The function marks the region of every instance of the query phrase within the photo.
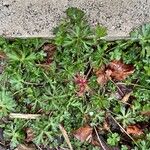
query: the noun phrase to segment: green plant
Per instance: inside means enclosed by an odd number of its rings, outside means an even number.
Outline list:
[[[106,28],[99,25],[94,28],[91,28],[83,11],[76,8],[68,8],[66,11],[67,16],[63,19],[58,27],[54,31],[55,36],[54,39],[48,40],[38,38],[30,39],[17,39],[9,40],[2,38],[0,40],[0,118],[1,128],[3,128],[5,141],[9,143],[11,149],[16,148],[18,144],[23,143],[29,144],[31,141],[39,147],[43,149],[47,147],[52,149],[64,147],[68,147],[67,142],[64,140],[63,135],[59,129],[59,123],[63,126],[67,133],[74,149],[98,149],[94,145],[98,145],[102,142],[106,147],[115,146],[119,149],[125,150],[129,147],[136,149],[149,149],[149,101],[150,97],[149,93],[150,89],[149,70],[150,61],[149,56],[149,25],[145,25],[131,33],[131,40],[106,41],[105,38],[107,32]],[[41,117],[34,120],[29,120],[10,118],[10,113],[20,113],[24,116],[26,114],[39,114]],[[135,136],[139,136],[135,131],[131,133],[126,134],[128,128],[135,127],[147,138],[138,137],[134,140]],[[78,128],[81,128],[78,138],[79,140],[72,138],[72,132]],[[26,132],[26,128],[32,129],[34,135],[30,139]],[[104,141],[98,139],[99,135],[103,137]],[[124,134],[127,135],[128,142],[123,142],[126,141]],[[88,130],[82,127],[84,126],[88,126]],[[96,134],[94,129],[98,130]],[[82,134],[83,130],[86,134]],[[107,139],[107,143],[103,142]]]
[[[4,133],[4,137],[8,140],[9,138],[11,142],[10,143],[10,147],[13,148],[17,146],[17,145],[21,143],[25,136],[24,131],[23,133],[23,128],[24,128],[26,123],[24,122],[26,121],[17,120],[19,119],[14,119],[14,121],[10,122],[7,124],[6,124]]]
[[[150,25],[148,24],[144,24],[143,26],[131,32],[130,34],[134,41],[135,40],[139,40],[139,45],[140,43],[142,47],[141,56],[146,57],[144,56],[149,57],[150,57],[150,48],[149,44],[150,40]]]
[[[121,146],[121,150],[128,150],[127,146],[123,145]]]
[[[127,125],[135,123],[135,118],[134,118],[132,113],[131,110],[128,110],[127,113],[124,107],[121,107],[120,109],[120,113],[122,114],[117,114],[116,118],[117,120],[121,120],[121,121],[123,125],[123,127],[126,127]]]
[[[6,89],[1,89],[0,94],[0,118],[4,116],[6,116],[11,112],[15,111],[16,104],[15,103],[10,92],[6,91],[4,90]]]
[[[149,150],[150,148],[150,143],[143,140],[142,140],[138,142],[138,146],[135,146],[134,150],[138,150],[140,147],[141,150],[145,150],[145,149]]]
[[[109,134],[107,139],[107,143],[111,145],[111,146],[115,146],[118,145],[119,141],[120,141],[120,137],[118,133],[111,133],[113,134]]]

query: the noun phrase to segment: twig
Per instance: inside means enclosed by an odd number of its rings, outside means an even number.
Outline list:
[[[124,94],[117,84],[110,78],[109,79],[117,88],[122,95],[124,95]],[[123,101],[119,101],[125,104],[130,105],[129,103]]]
[[[124,95],[124,94],[117,84],[110,78],[108,79],[115,85],[122,95]]]
[[[4,143],[0,141],[0,145],[4,146],[5,147],[6,146],[5,143]]]
[[[36,64],[37,66],[42,67],[46,67],[47,68],[51,66],[48,64]]]
[[[62,125],[60,123],[59,128],[63,135],[65,140],[68,145],[70,149],[71,150],[73,150],[72,146],[66,131]]]
[[[91,72],[92,68],[91,66],[88,72],[85,77],[86,80]]]
[[[94,129],[99,142],[103,150],[106,150],[100,138],[99,137],[97,130],[96,129],[94,125]]]
[[[34,145],[39,149],[37,150],[41,150],[43,149],[38,146],[38,145]]]
[[[26,89],[27,88],[23,88],[19,90],[12,94],[14,95],[12,96],[16,95],[16,94],[21,92],[21,91]]]
[[[45,84],[31,82],[26,81],[22,81],[22,83],[29,85],[42,86]]]
[[[146,87],[145,89],[145,86],[139,85],[140,84],[129,83],[130,86],[131,85],[143,88],[145,90],[150,90],[150,89]],[[127,84],[122,82],[119,84],[128,85],[128,84]]]
[[[15,113],[11,113],[10,112],[9,117],[13,119],[17,118],[22,119],[36,119],[40,117],[42,115],[38,114],[25,114]]]
[[[125,130],[117,121],[112,115],[110,115],[111,117],[115,122],[121,129],[133,142],[137,145],[136,141],[128,134]]]
[[[59,147],[63,150],[70,150],[67,148]]]

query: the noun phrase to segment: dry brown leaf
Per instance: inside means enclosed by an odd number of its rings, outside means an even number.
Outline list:
[[[150,116],[150,111],[142,111],[141,114],[146,116]]]
[[[34,147],[36,146],[32,144],[30,145],[21,144],[17,146],[18,147],[13,150],[36,150],[38,148]]]
[[[0,52],[0,60],[5,59],[6,58],[6,54],[4,52]]]
[[[99,137],[99,136],[96,129],[95,128],[96,132],[93,131],[93,127],[92,129],[89,125],[85,125],[87,126],[81,127],[75,131],[74,132],[73,134],[75,138],[76,138],[82,142],[85,142],[86,141],[95,146],[97,146],[104,150],[110,150],[109,146],[108,146],[102,138],[103,137]]]
[[[49,69],[49,65],[53,62],[53,57],[56,50],[56,46],[54,44],[46,43],[45,43],[43,47],[42,46],[44,53],[45,51],[46,55],[43,61],[38,64],[37,65],[45,69]]]
[[[106,69],[104,65],[100,68],[100,69],[96,71],[97,81],[101,86],[102,84],[102,86],[106,84],[109,79],[109,78],[105,71],[106,71]]]
[[[133,65],[128,64],[124,64],[121,60],[115,60],[111,61],[108,65],[107,69],[108,69],[112,71],[111,76],[113,78],[117,80],[123,80],[128,76],[134,72],[134,68]]]
[[[137,125],[131,125],[126,128],[126,132],[129,134],[138,135],[138,136],[143,134],[143,132],[141,128]]]
[[[109,131],[110,129],[110,127],[106,120],[105,120],[103,124],[103,129]]]
[[[26,131],[26,137],[25,141],[28,142],[29,142],[33,141],[34,137],[34,133],[32,129],[30,128],[26,128],[25,133]]]
[[[132,92],[132,88],[121,83],[116,83],[116,84],[118,88],[116,93],[118,96],[117,100],[118,99],[121,99],[119,100],[123,99],[124,96],[129,93]]]
[[[133,65],[128,64],[124,64],[121,60],[114,60],[110,62],[107,66],[107,67],[103,65],[101,68],[96,71],[97,81],[100,85],[104,85],[109,81],[107,80],[111,80],[111,78],[113,78],[120,81],[125,79],[128,76],[134,72],[134,68]]]
[[[126,103],[129,99],[130,95],[131,97],[132,92],[130,92],[126,94],[125,95],[122,99],[121,101],[124,103]]]
[[[100,147],[100,145],[98,141],[93,139],[92,138],[91,143],[92,145]]]
[[[48,64],[50,64],[53,60],[53,56],[56,50],[56,46],[53,44],[48,44],[50,43],[46,44],[43,46],[44,53],[45,51],[47,55],[46,58],[45,63]]]
[[[75,131],[74,132],[73,134],[75,138],[76,138],[82,142],[87,141],[89,141],[92,137],[93,127],[92,129],[89,125],[85,125],[87,126],[81,127]]]

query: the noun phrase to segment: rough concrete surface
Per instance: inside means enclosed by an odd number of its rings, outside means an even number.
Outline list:
[[[9,37],[19,36],[26,37],[31,37],[35,36],[40,37],[50,37],[52,34],[52,30],[59,22],[61,18],[65,16],[64,12],[67,8],[72,6],[80,8],[85,11],[91,25],[93,26],[98,23],[103,25],[107,27],[109,36],[126,36],[133,28],[150,21],[150,0],[0,0],[0,34]]]

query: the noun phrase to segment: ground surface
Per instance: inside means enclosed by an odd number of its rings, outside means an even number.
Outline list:
[[[19,0],[0,0],[0,35],[4,35],[9,37],[12,36],[20,36],[27,37],[34,36],[47,37],[52,35],[52,28],[58,24],[60,20],[64,15],[64,11],[69,7],[74,6],[81,8],[85,11],[91,24],[94,25],[98,23],[102,24],[108,28],[108,36],[126,36],[130,32],[132,28],[140,25],[150,20],[150,0],[92,0],[81,0],[83,1],[75,0],[37,0],[27,0],[23,1]]]
[[[126,40],[109,41],[103,40],[107,33],[106,27],[98,26],[94,29],[87,22],[84,12],[76,8],[68,8],[66,12],[66,17],[55,30],[55,36],[53,39],[35,38],[28,38],[24,39],[18,38],[12,39],[0,38],[0,150],[15,150],[44,150],[100,150],[150,150],[150,79],[150,24],[146,24],[135,30],[130,33],[130,39]]]

